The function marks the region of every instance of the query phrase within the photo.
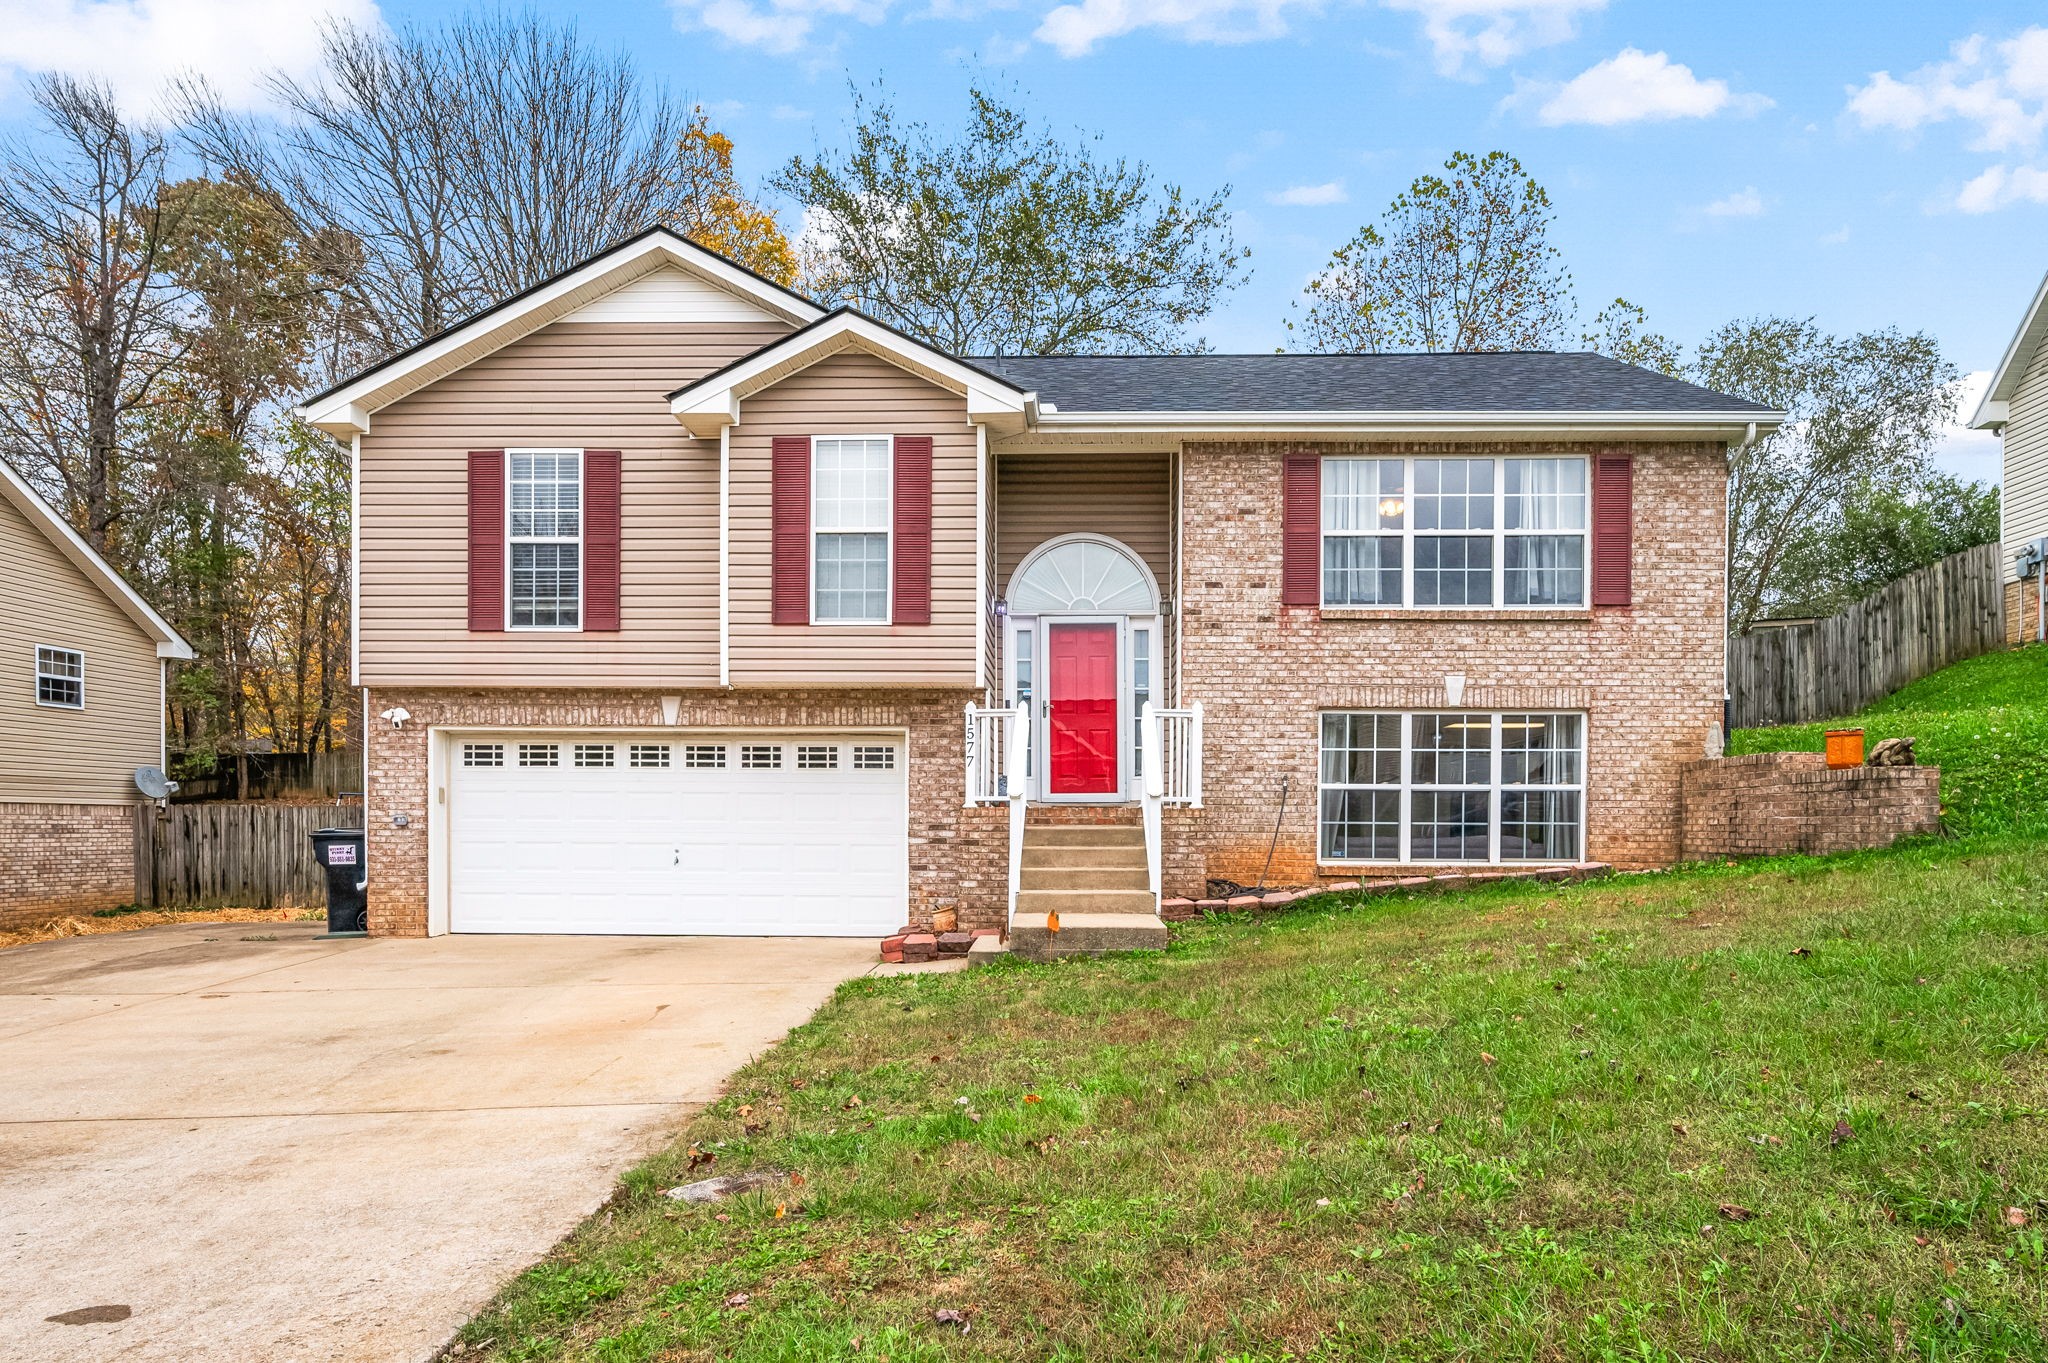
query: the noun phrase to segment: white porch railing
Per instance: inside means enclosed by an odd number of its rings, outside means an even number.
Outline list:
[[[970,806],[1008,803],[1010,813],[1009,844],[1008,919],[1015,919],[1027,810],[1027,778],[1032,729],[1028,710],[1020,707],[978,707],[970,704],[965,707],[966,736],[965,767],[965,805]]]
[[[1147,702],[1140,712],[1140,750],[1143,824],[1150,888],[1156,904],[1161,894],[1163,877],[1163,808],[1167,805],[1199,807],[1201,802],[1202,708],[1199,702],[1189,709],[1162,710]]]

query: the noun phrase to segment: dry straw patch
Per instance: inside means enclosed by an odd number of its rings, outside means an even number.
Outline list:
[[[0,932],[0,949],[68,938],[112,934],[174,924],[215,923],[282,923],[322,917],[322,911],[299,908],[260,909],[242,908],[199,908],[184,910],[147,910],[110,916],[66,916]]]

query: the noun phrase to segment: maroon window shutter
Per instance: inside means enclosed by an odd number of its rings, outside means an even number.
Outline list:
[[[892,590],[892,623],[904,625],[929,625],[931,620],[933,441],[929,436],[899,436],[894,439]]]
[[[1284,460],[1283,521],[1282,605],[1316,607],[1320,602],[1320,457],[1312,455],[1290,455]]]
[[[503,450],[470,452],[468,456],[468,629],[474,632],[502,632],[506,627],[506,561],[507,551],[505,454]]]
[[[1600,455],[1594,461],[1592,497],[1592,604],[1599,606],[1629,606],[1632,601],[1632,457],[1624,455]]]
[[[620,630],[620,570],[622,454],[618,451],[587,451],[584,457],[584,594],[581,627],[587,631],[611,632]]]
[[[810,618],[810,437],[801,436],[776,436],[772,444],[771,493],[772,542],[772,622],[777,625],[806,625]]]

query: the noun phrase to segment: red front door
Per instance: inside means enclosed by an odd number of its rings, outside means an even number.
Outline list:
[[[1050,793],[1059,795],[1116,794],[1118,790],[1118,704],[1117,627],[1113,624],[1048,624]]]

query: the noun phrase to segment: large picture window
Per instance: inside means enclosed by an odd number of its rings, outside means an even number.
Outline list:
[[[511,453],[509,462],[510,622],[513,628],[576,629],[581,625],[583,501],[581,452]]]
[[[886,624],[890,620],[890,541],[892,522],[892,440],[888,437],[821,437],[814,440],[812,462],[813,620],[820,623]]]
[[[1437,608],[1583,606],[1585,602],[1589,477],[1584,457],[1557,457],[1490,459],[1324,459],[1321,469],[1323,605]]]
[[[1319,858],[1331,862],[1510,862],[1579,860],[1583,839],[1585,716],[1576,713],[1464,712],[1328,712],[1322,716],[1319,774]]]

